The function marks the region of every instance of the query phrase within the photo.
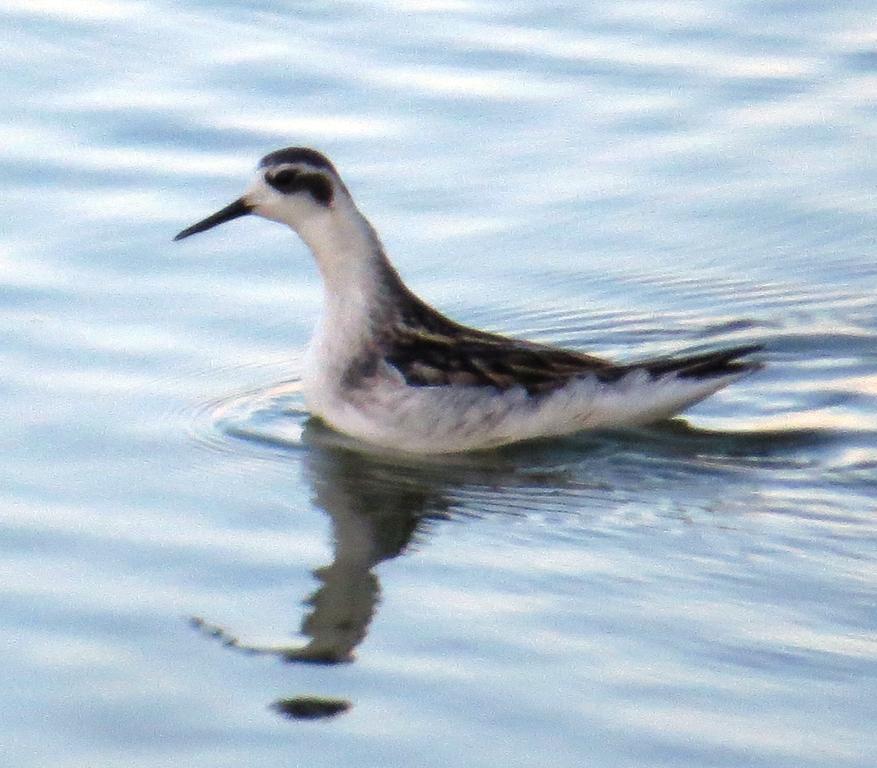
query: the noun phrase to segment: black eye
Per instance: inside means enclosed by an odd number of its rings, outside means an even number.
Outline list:
[[[293,192],[299,187],[296,183],[296,179],[300,175],[298,171],[294,169],[284,169],[273,175],[266,174],[266,180],[269,185],[281,192],[286,193]]]
[[[307,173],[292,169],[283,169],[272,175],[270,173],[265,175],[266,182],[275,189],[284,194],[291,194],[301,191],[307,191],[315,201],[325,206],[329,206],[333,198],[333,189],[331,181],[325,176],[319,173]]]

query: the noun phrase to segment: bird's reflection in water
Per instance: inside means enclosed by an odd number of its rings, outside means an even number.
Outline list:
[[[304,647],[284,650],[285,660],[331,664],[352,661],[354,648],[363,640],[379,599],[380,585],[373,568],[379,563],[403,553],[418,532],[424,532],[431,520],[446,517],[447,502],[438,485],[424,483],[422,477],[412,477],[410,471],[345,448],[322,444],[317,434],[327,431],[315,426],[309,428],[309,449],[305,459],[306,474],[312,486],[314,504],[329,515],[332,525],[334,555],[331,563],[313,572],[320,586],[306,601],[311,609],[302,622],[302,633],[310,639]]]
[[[399,555],[438,521],[453,516],[477,516],[489,511],[522,512],[538,507],[546,489],[563,494],[576,514],[610,505],[615,491],[635,488],[647,498],[654,480],[670,467],[677,484],[674,495],[706,488],[709,496],[723,472],[739,468],[739,456],[793,452],[801,436],[721,434],[697,430],[680,421],[637,432],[635,440],[607,436],[579,437],[567,442],[535,443],[494,452],[427,459],[376,455],[311,420],[304,431],[302,458],[315,505],[330,516],[334,546],[333,561],[313,572],[320,586],[304,601],[311,608],[302,621],[301,633],[308,639],[305,645],[268,647],[245,644],[224,629],[195,618],[193,625],[232,648],[251,653],[275,655],[287,662],[333,665],[353,661],[355,650],[365,637],[379,601],[380,585],[374,566]],[[351,708],[348,700],[300,696],[276,701],[271,707],[286,718],[305,719],[334,716]]]
[[[333,561],[313,572],[320,586],[304,601],[310,609],[302,621],[301,632],[308,640],[304,645],[271,647],[248,645],[224,629],[198,618],[192,619],[193,626],[231,648],[254,654],[271,654],[290,662],[331,665],[353,661],[355,648],[363,641],[380,598],[380,583],[373,569],[379,563],[400,555],[436,521],[449,518],[455,491],[464,486],[480,487],[486,481],[493,492],[502,481],[497,472],[511,485],[509,460],[500,455],[487,458],[460,457],[427,461],[375,455],[360,451],[354,443],[311,420],[305,430],[303,458],[305,473],[312,490],[314,504],[332,519]],[[299,719],[334,716],[350,708],[349,701],[303,696],[274,702],[273,709],[284,716]]]

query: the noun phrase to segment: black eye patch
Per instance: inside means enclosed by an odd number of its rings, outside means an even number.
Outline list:
[[[268,184],[277,190],[284,193],[295,191],[295,186],[296,180],[300,175],[298,171],[293,169],[284,169],[272,175],[267,173],[265,177]]]
[[[265,179],[268,184],[278,191],[284,194],[291,194],[301,191],[307,191],[318,203],[327,206],[331,203],[333,196],[332,184],[324,175],[317,173],[304,173],[294,169],[283,169],[272,175],[266,174]]]

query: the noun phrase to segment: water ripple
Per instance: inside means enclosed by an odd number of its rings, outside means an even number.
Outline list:
[[[797,768],[859,768],[873,762],[877,521],[877,330],[873,153],[875,38],[860,4],[635,2],[559,3],[438,0],[203,2],[12,0],[2,4],[0,150],[6,214],[0,244],[0,542],[5,761],[20,768],[50,765],[207,765],[347,764],[354,753],[380,765],[572,766],[793,765]],[[766,368],[666,423],[623,433],[583,434],[476,454],[429,459],[375,453],[310,419],[300,392],[301,351],[322,299],[314,264],[283,229],[248,219],[177,248],[169,240],[183,226],[239,195],[259,157],[279,145],[315,144],[331,156],[412,286],[459,321],[624,360],[724,344],[763,343]],[[181,618],[205,615],[198,634]]]

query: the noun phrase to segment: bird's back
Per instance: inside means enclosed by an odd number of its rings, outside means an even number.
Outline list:
[[[760,364],[740,360],[757,348],[741,347],[694,355],[657,358],[621,365],[574,351],[488,333],[461,325],[438,313],[400,284],[355,350],[347,347],[343,373],[330,374],[340,385],[330,398],[333,402],[319,414],[334,427],[374,443],[409,451],[434,453],[468,450],[588,429],[633,426],[667,418],[756,369]]]

